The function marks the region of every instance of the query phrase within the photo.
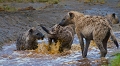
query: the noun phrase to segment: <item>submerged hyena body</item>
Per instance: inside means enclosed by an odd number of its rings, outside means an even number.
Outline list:
[[[87,56],[87,53],[89,45],[91,40],[95,40],[94,41],[100,50],[101,54],[101,57],[105,57],[107,53],[107,42],[110,36],[111,36],[111,37],[118,48],[118,43],[114,35],[111,27],[108,21],[105,17],[97,16],[84,15],[83,13],[80,13],[76,11],[71,11],[67,13],[60,24],[59,22],[59,25],[64,26],[71,24],[75,24],[75,31],[79,39],[82,52],[82,56],[85,57]],[[83,38],[85,38],[86,42],[85,48],[84,45]]]
[[[48,36],[49,48],[48,50],[51,50],[50,44],[51,46],[52,42],[53,40],[56,44],[59,40],[60,44],[59,51],[62,52],[63,52],[64,49],[69,49],[67,50],[71,49],[71,46],[73,42],[74,36],[74,32],[73,25],[70,25],[63,27],[57,24],[53,26],[50,31],[46,29],[46,28],[41,25],[41,26],[43,29],[44,30],[48,33]]]
[[[32,28],[30,29],[24,33],[19,35],[18,39],[17,37],[16,46],[17,50],[33,50],[37,48],[38,48],[38,44],[37,40],[39,39],[43,39],[44,37],[44,35],[38,30],[34,28]]]

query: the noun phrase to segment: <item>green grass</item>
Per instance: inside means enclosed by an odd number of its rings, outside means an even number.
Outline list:
[[[115,55],[115,59],[114,57],[110,62],[110,66],[120,66],[120,53],[119,53]]]
[[[0,6],[0,11],[6,11],[10,12],[17,11],[17,9],[15,7],[7,5],[2,5],[4,6]]]
[[[120,1],[117,5],[117,7],[120,7]]]
[[[105,2],[105,0],[79,0],[80,2],[84,1],[82,2],[87,3],[99,4],[104,4]]]
[[[0,0],[0,3],[13,3],[11,2],[18,3],[33,3],[37,2],[40,3],[40,2],[52,4],[58,4],[59,2],[59,0]],[[11,12],[19,10],[13,6],[8,5],[4,4],[0,6],[0,11],[6,11]]]
[[[3,6],[3,9],[6,11],[16,11],[17,9],[15,7],[6,5],[7,6]]]

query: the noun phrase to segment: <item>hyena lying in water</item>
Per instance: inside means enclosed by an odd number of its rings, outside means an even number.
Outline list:
[[[62,22],[59,23],[59,25],[64,26],[66,26],[70,24],[74,24],[75,26],[75,31],[79,39],[81,47],[82,52],[82,56],[85,57],[87,56],[87,53],[89,45],[91,40],[95,40],[94,41],[100,50],[101,54],[101,57],[105,57],[107,53],[107,42],[110,36],[112,37],[110,38],[112,38],[114,42],[118,49],[119,46],[117,41],[113,33],[112,27],[110,25],[108,21],[105,17],[97,16],[93,16],[85,15],[82,13],[80,13],[76,11],[71,11],[67,13],[63,19]],[[86,41],[86,45],[84,48],[84,44],[83,39],[84,37]]]
[[[35,50],[35,49],[39,47],[36,45],[38,45],[37,41],[38,39],[42,39],[43,41],[44,36],[40,31],[34,28],[32,28],[30,29],[24,33],[22,34],[17,38],[16,45],[17,50]]]
[[[50,45],[52,44],[52,39],[55,43],[56,44],[59,40],[60,43],[59,52],[63,52],[64,49],[69,49],[67,50],[71,49],[71,46],[73,42],[74,36],[74,32],[73,25],[70,25],[63,27],[57,24],[53,26],[50,31],[41,25],[42,29],[47,32],[48,36],[49,47],[48,50],[52,50],[51,49]]]

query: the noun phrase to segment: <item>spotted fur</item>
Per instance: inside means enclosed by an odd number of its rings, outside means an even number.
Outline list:
[[[38,30],[34,28],[32,28],[27,31],[19,35],[18,39],[17,37],[16,46],[17,50],[33,50],[37,48],[38,48],[37,44],[38,46],[37,40],[39,39],[43,39],[44,37],[44,35]]]
[[[50,47],[52,43],[53,40],[56,44],[59,40],[60,44],[59,51],[62,52],[63,52],[64,49],[69,49],[67,50],[71,49],[71,46],[73,42],[74,36],[74,31],[72,26],[74,25],[70,25],[63,27],[57,24],[55,25],[50,29],[52,30],[47,30],[45,27],[41,26],[43,29],[44,30],[48,33],[48,36],[49,48],[48,50],[51,50],[51,47]]]
[[[70,24],[74,24],[75,26],[75,31],[79,39],[82,52],[82,56],[85,57],[87,56],[87,53],[89,45],[91,40],[95,40],[94,41],[100,50],[101,53],[101,57],[105,57],[107,53],[107,42],[110,36],[111,36],[111,37],[113,40],[116,46],[119,47],[118,44],[118,43],[113,33],[112,27],[110,25],[108,21],[109,20],[104,17],[100,16],[95,16],[85,15],[82,13],[75,11],[71,11],[67,13],[63,19],[59,24],[59,25],[64,26],[66,26]],[[85,38],[86,42],[85,48],[84,45],[83,38]]]

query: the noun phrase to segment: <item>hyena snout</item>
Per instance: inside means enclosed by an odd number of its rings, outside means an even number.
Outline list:
[[[59,23],[60,26],[66,26],[70,24],[67,20],[65,21],[65,19],[64,19]],[[67,21],[67,22],[66,22]]]
[[[118,24],[119,22],[119,20],[117,19],[115,20],[114,20],[113,24]]]
[[[64,19],[58,24],[61,26],[66,26],[70,24],[73,24],[70,19],[68,20],[69,19]]]
[[[41,33],[37,33],[36,36],[39,41],[39,39],[42,40],[44,39],[44,35],[40,32]]]
[[[61,21],[59,24],[61,26],[65,26],[66,24],[66,20],[67,22],[66,15]]]
[[[62,20],[59,24],[60,26],[64,26],[65,25],[63,21]]]

